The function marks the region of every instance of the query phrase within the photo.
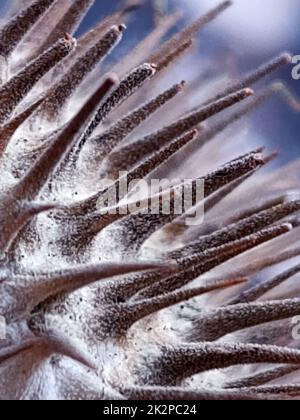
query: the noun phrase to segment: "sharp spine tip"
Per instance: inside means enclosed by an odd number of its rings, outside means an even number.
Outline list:
[[[281,56],[284,62],[285,60],[286,64],[290,64],[291,63],[293,58],[293,54],[292,54],[289,52],[285,52],[281,54],[283,55]]]

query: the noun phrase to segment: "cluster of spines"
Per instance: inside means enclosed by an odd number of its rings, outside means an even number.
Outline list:
[[[184,289],[191,281],[215,267],[251,249],[289,232],[294,226],[283,220],[300,211],[299,200],[273,206],[238,220],[230,226],[203,237],[199,241],[167,254],[167,264],[135,263],[79,267],[55,273],[27,273],[23,277],[26,293],[12,305],[0,307],[9,320],[27,319],[29,327],[35,336],[18,347],[12,345],[0,347],[0,362],[4,363],[21,352],[39,346],[47,347],[49,354],[59,353],[95,369],[95,362],[84,345],[54,329],[47,321],[47,311],[57,299],[68,299],[69,294],[96,282],[104,305],[98,316],[95,334],[101,339],[123,340],[132,325],[141,319],[163,309],[216,290],[244,283],[247,278],[231,278],[210,283],[198,288]],[[192,344],[163,347],[138,378],[138,386],[133,388],[120,387],[119,391],[129,398],[168,398],[177,396],[218,399],[257,398],[267,395],[279,395],[292,396],[299,393],[299,386],[264,386],[269,380],[279,378],[295,370],[300,364],[300,351],[285,348],[248,344],[227,345],[197,342],[215,340],[227,334],[248,327],[300,314],[299,299],[293,299],[259,303],[253,302],[270,290],[298,273],[300,267],[296,266],[277,277],[241,294],[225,307],[199,313],[186,337]],[[59,210],[49,203],[38,203],[39,195],[49,182],[54,182],[70,162],[75,162],[96,128],[142,85],[186,50],[195,34],[208,22],[229,6],[230,2],[226,1],[166,43],[148,59],[151,64],[140,65],[120,81],[108,77],[82,108],[55,136],[26,174],[2,200],[0,207],[0,219],[3,229],[0,247],[3,257],[10,254],[13,242],[17,241],[32,219],[41,212],[61,213],[71,226],[76,217],[80,218],[81,227],[97,222],[93,235],[116,220],[97,214],[95,206],[104,191],[84,201]],[[95,42],[91,48],[81,52],[77,62],[73,52],[71,71],[53,87],[45,100],[40,99],[18,115],[9,118],[32,87],[54,66],[72,52],[75,45],[73,38],[68,35],[60,39],[63,21],[73,31],[92,1],[76,1],[49,37],[45,44],[47,51],[43,51],[23,70],[1,87],[1,138],[3,151],[18,127],[38,109],[57,112],[67,100],[90,70],[102,59],[117,42],[124,26],[106,27],[111,25],[109,18],[96,32],[99,37],[96,42],[93,34],[88,34]],[[126,165],[132,176],[146,177],[198,135],[195,128],[212,116],[248,97],[253,93],[248,87],[290,60],[290,55],[283,55],[229,87],[196,110],[173,124],[130,145],[128,149],[119,150],[116,156],[127,156]],[[164,387],[171,384],[180,385],[182,380],[197,373],[213,369],[220,369],[242,363],[246,364],[259,363],[292,364],[234,383],[228,383],[225,390],[201,391]],[[206,201],[223,188],[229,188],[229,193],[269,161],[259,150],[240,157],[204,177]],[[140,124],[177,94],[183,88],[180,83],[142,107],[134,111],[93,141],[94,148],[107,137],[104,154],[108,155]],[[132,215],[122,222],[122,240],[124,249],[138,251],[147,238],[158,229],[175,220],[176,214],[164,215],[159,211],[157,215]],[[1,55],[7,59],[34,22],[52,5],[52,1],[35,1],[0,32]],[[244,109],[199,135],[200,145],[250,110],[265,98],[265,94],[246,105]],[[4,291],[15,288],[18,299],[21,292],[16,285],[22,282],[22,274],[0,280]],[[114,172],[122,168],[115,156],[110,155]],[[281,257],[287,260],[298,253],[290,253]],[[84,68],[79,65],[82,56],[86,59]],[[111,280],[116,275],[122,275],[121,279]],[[40,282],[32,281],[38,276]],[[270,262],[279,262],[279,257]]]

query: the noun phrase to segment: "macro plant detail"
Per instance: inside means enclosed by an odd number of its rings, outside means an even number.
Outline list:
[[[281,81],[269,81],[279,69],[292,63],[292,56],[285,52],[236,80],[230,79],[215,87],[215,80],[202,74],[193,81],[185,81],[184,59],[191,56],[202,30],[234,4],[226,0],[179,31],[174,31],[181,18],[180,11],[156,16],[154,29],[124,57],[119,52],[132,16],[144,2],[127,0],[120,9],[77,39],[73,36],[95,0],[33,0],[25,2],[24,9],[4,20],[0,29],[0,323],[0,399],[19,400],[121,399],[162,400],[182,399],[219,400],[299,399],[300,341],[293,337],[293,319],[300,316],[300,302],[297,280],[300,271],[299,222],[299,160],[275,169],[271,166],[277,155],[266,148],[232,143],[230,132],[255,109],[275,96],[294,112],[300,112],[300,103]],[[123,195],[124,172],[127,186],[134,180],[178,179],[171,192],[179,194],[186,186],[192,197],[190,209],[180,218],[175,210],[175,195],[171,193],[169,213],[163,212],[162,199],[165,191],[156,191],[156,211],[128,213],[122,211],[128,202],[135,203],[135,190],[128,187]],[[189,226],[184,219],[199,206],[205,207],[204,223]],[[107,195],[112,191],[119,192],[115,212],[105,212]],[[202,202],[195,192],[197,181],[204,185]],[[183,76],[174,82],[174,68],[179,69]],[[142,209],[148,205],[148,198],[135,204]],[[112,52],[118,53],[118,62],[109,59]],[[203,85],[211,86],[206,97],[202,92]],[[265,88],[255,86],[265,80]]]

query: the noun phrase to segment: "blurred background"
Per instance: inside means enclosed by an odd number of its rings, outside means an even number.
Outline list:
[[[233,6],[208,26],[202,35],[201,45],[200,49],[203,53],[221,56],[227,54],[233,57],[235,67],[239,73],[244,73],[283,51],[288,51],[295,55],[300,54],[300,2],[296,0],[235,0]],[[281,154],[282,159],[287,160],[299,156],[300,148],[300,115],[294,112],[283,102],[279,98],[275,97],[253,115],[255,126],[261,133]],[[214,0],[188,0],[181,3],[185,5],[187,16],[191,17],[197,13],[202,13],[219,2]],[[291,69],[286,69],[276,73],[276,77],[285,81],[292,92],[300,97],[300,80],[294,81],[291,75]]]
[[[300,54],[300,0],[235,0],[233,6],[227,10],[212,23],[210,23],[200,35],[197,50],[199,57],[195,66],[184,66],[191,74],[184,74],[181,78],[197,77],[197,72],[213,71],[220,74],[227,73],[234,77],[253,69],[283,51],[288,51],[295,55]],[[280,152],[282,160],[287,161],[300,155],[300,115],[290,109],[287,104],[278,97],[274,98],[254,113],[251,121],[256,129],[256,136],[264,138],[272,147]],[[218,4],[221,0],[143,0],[143,7],[139,8],[132,16],[121,47],[117,50],[117,54],[123,54],[129,50],[153,28],[156,15],[160,13],[170,13],[179,7],[183,10],[183,17],[176,30]],[[104,16],[109,14],[118,9],[124,0],[95,0],[95,4],[81,26],[78,35],[92,26]],[[275,78],[284,80],[294,94],[300,96],[300,80],[294,81],[291,76],[292,66],[276,73]],[[1,0],[0,5],[1,15],[9,5],[18,9],[30,0]],[[179,75],[175,72],[174,77],[178,79]]]

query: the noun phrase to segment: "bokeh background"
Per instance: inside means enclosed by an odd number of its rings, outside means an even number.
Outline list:
[[[209,59],[220,73],[232,72],[235,77],[250,70],[283,51],[288,51],[296,55],[300,54],[300,0],[234,0],[234,5],[224,13],[214,22],[207,26],[199,37],[199,43],[198,52],[203,59],[203,66],[201,70],[201,60],[197,62],[197,68],[192,72],[203,71]],[[285,161],[291,160],[300,154],[300,114],[295,113],[278,96],[274,98],[252,115],[252,121],[257,133],[267,141],[275,149],[281,153],[281,159]],[[133,14],[125,35],[125,39],[122,43],[122,51],[118,50],[117,54],[124,54],[126,49],[130,50],[138,41],[150,31],[154,23],[155,12],[169,13],[177,7],[181,7],[184,12],[184,16],[177,29],[189,21],[202,14],[220,2],[220,0],[143,0],[143,7]],[[115,10],[122,4],[123,0],[95,0],[95,4],[81,26],[78,35],[89,28],[104,16],[109,14]],[[276,78],[284,80],[294,94],[300,96],[300,81],[294,81],[291,76],[292,66],[276,73]],[[0,0],[0,15],[8,6],[19,8],[30,0]]]

